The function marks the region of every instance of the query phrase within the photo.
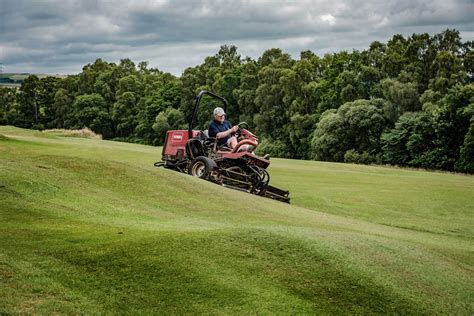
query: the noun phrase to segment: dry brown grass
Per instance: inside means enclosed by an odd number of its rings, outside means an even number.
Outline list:
[[[102,135],[94,133],[93,131],[88,128],[83,128],[78,130],[56,129],[52,129],[44,130],[43,133],[46,133],[60,136],[71,137],[77,137],[95,139],[102,139]]]

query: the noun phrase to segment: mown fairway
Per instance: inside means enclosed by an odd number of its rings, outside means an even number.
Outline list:
[[[290,189],[293,203],[289,205],[231,190],[181,174],[152,167],[162,154],[159,148],[97,140],[63,137],[3,126],[0,132],[0,313],[178,313],[230,313],[405,314],[451,314],[472,315],[474,311],[474,219],[474,177],[470,176],[388,168],[273,159],[270,171],[273,185]]]

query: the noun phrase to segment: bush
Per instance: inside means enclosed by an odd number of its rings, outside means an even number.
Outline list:
[[[366,151],[360,153],[353,149],[346,151],[345,155],[344,156],[344,162],[348,163],[363,164],[367,164],[376,163],[378,158],[372,155],[371,155]]]
[[[269,154],[271,157],[290,158],[291,154],[288,150],[288,148],[286,144],[279,140],[275,140],[263,138],[260,142],[259,146],[257,147],[256,154],[261,155]]]

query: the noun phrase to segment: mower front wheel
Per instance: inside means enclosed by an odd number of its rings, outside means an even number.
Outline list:
[[[211,172],[217,165],[214,161],[208,158],[203,156],[200,156],[194,159],[193,159],[188,169],[188,173],[193,176],[204,179],[208,179],[208,176],[209,178]]]

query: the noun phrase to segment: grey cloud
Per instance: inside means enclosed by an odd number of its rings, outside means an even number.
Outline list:
[[[204,57],[215,54],[221,44],[235,44],[243,56],[259,57],[266,48],[279,47],[297,57],[300,51],[309,49],[319,54],[336,51],[367,48],[373,40],[386,41],[395,34],[409,35],[422,32],[437,33],[449,27],[459,29],[465,40],[472,40],[474,31],[474,6],[471,0],[444,1],[440,0],[363,1],[335,0],[330,2],[319,0],[281,1],[249,1],[190,0],[176,1],[157,0],[129,1],[94,0],[86,1],[22,1],[4,0],[0,2],[0,62],[4,63],[4,71],[20,71],[58,73],[79,72],[84,64],[92,62],[98,57],[112,62],[127,57],[136,61],[147,60],[151,66],[179,75],[185,68],[201,63]]]

